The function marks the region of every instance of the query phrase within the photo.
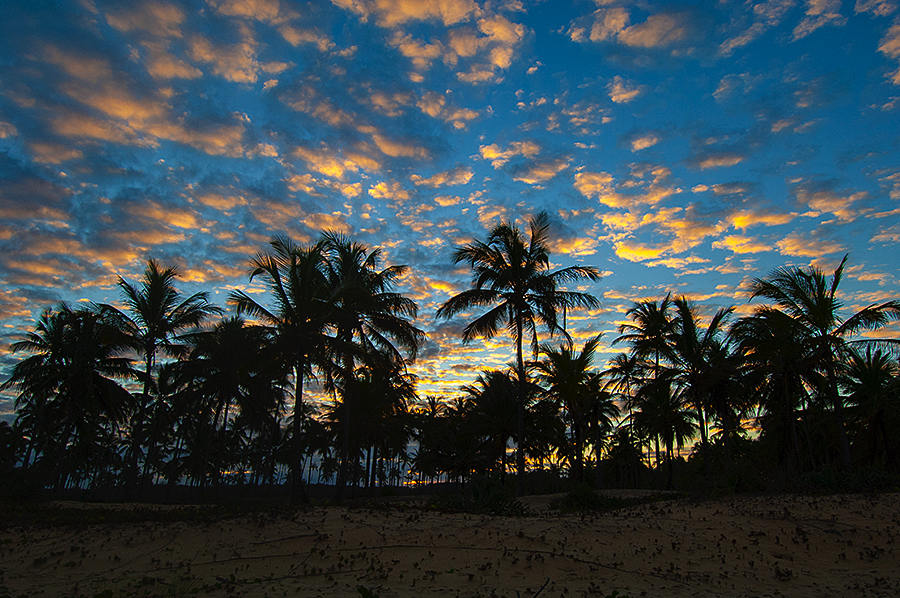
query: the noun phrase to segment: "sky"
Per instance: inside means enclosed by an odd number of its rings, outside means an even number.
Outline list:
[[[117,276],[136,283],[150,258],[181,269],[180,292],[206,291],[223,308],[232,288],[262,294],[262,284],[249,281],[249,260],[277,233],[306,244],[329,228],[382,251],[384,265],[407,264],[400,288],[420,305],[417,323],[429,336],[412,371],[420,377],[419,393],[451,396],[486,367],[502,367],[514,357],[509,336],[462,346],[461,330],[476,314],[444,322],[434,319],[437,306],[469,286],[469,271],[452,263],[452,250],[508,220],[522,227],[541,209],[550,214],[553,267],[587,264],[604,273],[601,281],[567,288],[596,294],[601,309],[568,313],[567,327],[579,343],[602,331],[606,356],[625,312],[637,300],[685,293],[705,311],[736,304],[738,314],[750,313],[745,282],[781,266],[817,266],[829,273],[849,254],[842,296],[849,310],[900,296],[896,253],[900,248],[900,8],[898,0],[712,1],[341,0],[306,2],[282,0],[10,0],[0,5],[0,380],[19,357],[8,349],[45,309],[63,301],[119,302]],[[11,417],[11,395],[0,398],[0,413]]]

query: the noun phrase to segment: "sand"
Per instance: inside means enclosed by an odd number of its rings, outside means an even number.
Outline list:
[[[376,596],[387,597],[454,596],[558,597],[623,595],[656,597],[781,596],[793,597],[900,596],[900,523],[900,493],[876,495],[738,497],[701,502],[680,498],[647,504],[603,515],[562,515],[547,509],[547,497],[525,498],[536,514],[525,519],[448,513],[404,507],[350,508],[322,507],[288,513],[263,513],[206,522],[8,526],[0,531],[0,596],[272,596]]]

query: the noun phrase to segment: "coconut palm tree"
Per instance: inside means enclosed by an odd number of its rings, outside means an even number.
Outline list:
[[[262,277],[274,306],[268,308],[240,290],[233,291],[228,298],[239,314],[247,314],[259,320],[271,336],[273,358],[283,363],[292,370],[294,387],[293,416],[293,431],[290,455],[291,475],[291,501],[306,504],[308,500],[303,486],[302,469],[303,447],[302,430],[304,381],[313,373],[313,367],[324,363],[332,340],[328,333],[335,313],[326,271],[327,266],[323,243],[319,242],[303,248],[284,236],[275,236],[270,241],[271,253],[259,253],[251,261],[251,279]]]
[[[719,309],[710,320],[704,329],[700,323],[695,306],[684,296],[674,299],[675,317],[673,321],[673,328],[669,340],[669,357],[675,372],[675,382],[683,401],[697,413],[701,441],[704,446],[708,443],[707,417],[714,409],[712,405],[712,390],[721,384],[718,377],[724,373],[721,367],[724,356],[728,354],[726,325],[729,317],[734,311],[733,307]]]
[[[900,315],[900,301],[894,300],[869,305],[845,318],[840,315],[845,305],[837,293],[848,257],[846,254],[829,279],[819,267],[812,266],[807,269],[796,267],[779,267],[764,278],[754,278],[750,285],[750,299],[759,298],[771,301],[773,305],[758,307],[757,314],[771,310],[781,312],[795,322],[807,354],[817,361],[817,367],[825,377],[825,393],[831,403],[837,424],[842,466],[846,469],[851,467],[849,442],[846,431],[843,400],[840,395],[836,370],[839,362],[843,360],[851,343],[857,342],[851,337],[863,331],[877,330]]]
[[[601,388],[591,387],[593,359],[600,341],[601,334],[586,341],[581,351],[576,354],[571,345],[553,346],[543,343],[540,348],[544,358],[533,364],[538,380],[544,387],[545,394],[558,402],[567,413],[574,442],[574,448],[570,478],[579,483],[583,481],[583,460],[589,425],[589,416],[593,403],[597,401],[596,393]]]
[[[545,211],[529,220],[530,238],[526,240],[519,229],[510,223],[499,224],[491,230],[486,242],[476,241],[456,248],[453,257],[454,264],[465,263],[472,269],[471,287],[446,301],[437,311],[436,317],[446,319],[473,309],[487,307],[488,311],[465,326],[462,341],[466,343],[480,337],[491,339],[503,325],[513,337],[516,350],[516,367],[519,384],[517,425],[519,442],[516,450],[517,495],[524,495],[525,448],[522,442],[525,434],[525,400],[527,383],[523,346],[526,334],[531,337],[531,344],[534,354],[538,352],[537,325],[545,325],[551,336],[559,332],[568,339],[566,331],[558,324],[558,310],[576,307],[598,307],[599,301],[588,293],[560,290],[561,283],[586,279],[594,281],[600,278],[596,267],[574,266],[550,271],[549,218]]]
[[[417,307],[414,301],[393,290],[407,269],[405,265],[394,265],[380,269],[381,251],[352,241],[344,235],[328,230],[323,236],[322,245],[326,257],[325,278],[333,311],[329,323],[333,327],[335,341],[332,345],[333,365],[330,375],[333,381],[330,385],[332,389],[341,388],[344,413],[342,418],[341,463],[337,486],[337,499],[342,499],[348,477],[351,457],[358,453],[352,444],[359,440],[350,433],[355,427],[354,420],[358,415],[360,398],[354,379],[357,361],[366,361],[371,367],[391,368],[414,360],[418,349],[424,339],[424,332],[412,324],[417,314]],[[354,470],[360,465],[355,458],[353,466]]]
[[[853,444],[854,450],[867,456],[870,463],[881,463],[888,471],[896,471],[900,465],[900,443],[892,431],[900,427],[900,365],[895,358],[888,353],[877,348],[867,347],[865,353],[852,349],[848,361],[842,367],[841,385],[847,392],[849,420],[857,425],[856,439]]]
[[[0,386],[1,390],[14,389],[19,391],[15,407],[30,416],[19,425],[30,438],[25,460],[27,464],[32,451],[39,452],[43,462],[50,463],[54,470],[53,485],[56,490],[62,489],[77,463],[67,457],[72,450],[95,443],[106,428],[116,430],[130,408],[131,396],[115,379],[137,379],[137,374],[126,355],[130,340],[96,310],[82,309],[74,310],[64,303],[55,310],[44,310],[34,330],[12,345],[13,352],[25,351],[32,355],[15,365],[9,378]]]
[[[184,298],[174,285],[179,273],[177,267],[163,267],[151,258],[146,266],[141,283],[135,285],[118,276],[118,283],[127,314],[110,305],[100,306],[104,313],[131,337],[133,346],[143,362],[142,382],[143,386],[132,421],[128,463],[129,472],[128,484],[133,486],[138,480],[138,468],[142,442],[147,443],[141,489],[149,476],[149,465],[156,459],[156,443],[152,435],[145,438],[146,419],[151,408],[151,396],[155,391],[154,371],[160,355],[178,356],[183,350],[176,340],[181,332],[198,326],[208,318],[221,313],[221,309],[209,302],[207,293],[199,292]]]

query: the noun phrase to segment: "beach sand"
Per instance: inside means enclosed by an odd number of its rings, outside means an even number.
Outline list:
[[[455,596],[558,597],[623,595],[657,597],[780,596],[795,597],[900,596],[900,493],[872,495],[735,497],[703,502],[680,498],[650,503],[602,515],[561,515],[548,509],[549,497],[526,497],[533,517],[497,517],[439,512],[399,505],[371,507],[319,507],[291,512],[260,513],[209,521],[10,526],[0,530],[0,596],[185,596],[373,596],[390,597]],[[111,509],[110,505],[83,505],[88,509]]]

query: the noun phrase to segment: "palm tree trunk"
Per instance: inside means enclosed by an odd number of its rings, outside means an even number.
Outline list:
[[[518,433],[516,459],[517,476],[516,483],[516,497],[524,496],[525,492],[525,396],[526,392],[525,379],[525,371],[522,346],[523,322],[521,310],[517,310],[516,319],[516,337],[518,380],[517,432]]]
[[[302,430],[302,419],[303,415],[302,402],[304,372],[305,364],[301,358],[295,366],[295,394],[293,420],[293,433],[291,445],[291,476],[290,499],[293,504],[308,505],[309,501],[303,484],[302,469],[303,453]]]
[[[843,400],[840,396],[837,386],[836,378],[833,366],[830,362],[827,368],[829,390],[834,408],[834,414],[837,425],[840,445],[842,469],[848,472],[851,468],[851,459],[849,441],[845,425],[845,420],[843,410]]]

